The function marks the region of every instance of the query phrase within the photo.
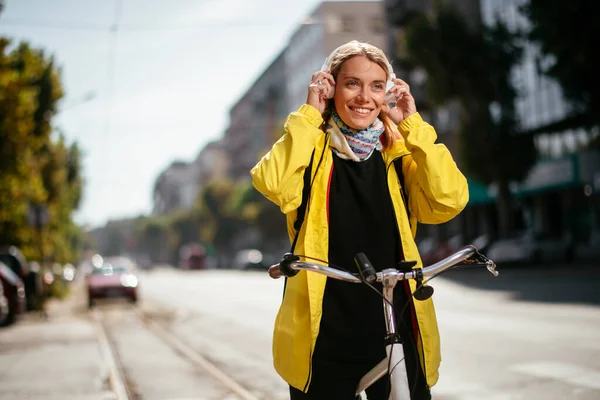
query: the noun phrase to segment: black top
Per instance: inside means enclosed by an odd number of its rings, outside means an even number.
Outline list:
[[[388,268],[396,268],[403,256],[395,214],[387,183],[387,170],[381,153],[375,150],[370,158],[361,162],[341,159],[334,153],[333,170],[330,184],[328,205],[329,213],[329,261],[332,267],[338,266],[353,272],[358,272],[353,258],[360,251],[366,254],[374,268],[378,271]],[[351,393],[361,376],[385,358],[385,338],[386,332],[382,297],[366,285],[346,282],[328,277],[324,294],[320,330],[313,356],[311,390],[328,389],[335,381],[349,379]],[[413,304],[408,305],[409,291],[405,281],[396,286],[394,294],[394,306],[396,312],[397,330],[404,340],[404,350],[410,388],[415,388],[412,399],[431,399],[418,358],[415,341],[416,323]],[[389,382],[386,378],[380,382],[386,394]],[[381,293],[383,287],[378,282],[375,286]]]
[[[400,241],[392,201],[388,189],[386,167],[380,152],[376,150],[367,160],[360,162],[342,159],[334,155],[334,165],[330,184],[329,205],[329,261],[332,266],[339,266],[354,272],[359,272],[353,259],[357,252],[365,253],[377,271],[395,267],[401,259]],[[384,339],[385,335],[385,323],[381,297],[366,285],[350,283],[328,278],[323,303],[323,314],[319,336],[320,345],[327,343],[326,350],[328,358],[341,361],[380,361],[385,355]],[[381,284],[375,286],[381,290]]]

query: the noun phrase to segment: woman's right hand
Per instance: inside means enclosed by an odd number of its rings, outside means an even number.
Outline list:
[[[320,71],[313,74],[311,82],[308,87],[308,94],[306,103],[318,109],[321,114],[323,113],[327,105],[329,99],[333,96],[335,89],[335,80],[329,71]]]

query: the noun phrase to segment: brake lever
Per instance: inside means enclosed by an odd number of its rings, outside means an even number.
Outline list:
[[[477,266],[477,264],[486,266],[487,270],[495,277],[499,277],[499,271],[496,270],[496,264],[478,251],[479,250],[475,250],[475,253],[468,258],[459,263],[458,265],[473,266]]]

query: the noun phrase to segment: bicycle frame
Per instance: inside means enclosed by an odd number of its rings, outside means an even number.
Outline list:
[[[363,377],[360,381],[355,394],[358,396],[387,373],[390,365],[392,369],[390,376],[391,389],[390,396],[390,400],[410,399],[410,389],[407,376],[403,344],[401,339],[398,335],[396,330],[395,313],[393,306],[393,295],[394,289],[397,283],[397,270],[393,269],[382,270],[383,297],[384,295],[383,304],[386,327],[388,338],[392,338],[393,342],[386,345],[386,351],[387,357],[383,360]]]

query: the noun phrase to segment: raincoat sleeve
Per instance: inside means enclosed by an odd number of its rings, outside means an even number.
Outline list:
[[[468,185],[465,177],[459,170],[449,151],[445,145],[435,143],[437,135],[433,127],[424,121],[419,114],[415,113],[402,121],[398,127],[400,132],[404,138],[406,146],[412,155],[403,158],[403,170],[408,198],[408,205],[410,213],[421,223],[428,224],[439,224],[449,221],[463,210],[469,199]]]
[[[319,128],[323,121],[322,117],[318,110],[310,105],[304,104],[295,112],[291,113],[288,117],[284,127],[285,133],[273,146],[269,152],[250,171],[254,187],[271,201],[278,205],[284,214],[291,212],[300,206],[302,200],[303,178],[305,169],[310,162],[311,156],[318,138],[323,133]]]

